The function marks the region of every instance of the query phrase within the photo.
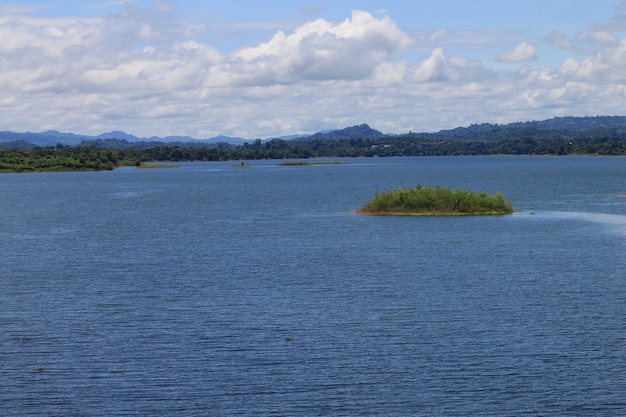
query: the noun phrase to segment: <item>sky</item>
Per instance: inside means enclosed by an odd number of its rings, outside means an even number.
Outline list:
[[[312,133],[366,123],[383,133],[431,132],[479,123],[505,123],[565,116],[626,115],[626,0],[335,0],[285,1],[233,0],[227,1],[167,0],[108,1],[66,0],[16,2],[0,0],[0,129],[21,132],[59,131],[90,135],[119,130],[141,137],[182,135],[203,139],[223,135],[253,139]]]

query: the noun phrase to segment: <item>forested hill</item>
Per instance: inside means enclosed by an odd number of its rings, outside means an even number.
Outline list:
[[[365,124],[328,132],[322,132],[311,135],[293,139],[294,142],[306,142],[316,140],[370,139],[396,136],[400,137],[407,136],[438,140],[497,140],[515,137],[533,137],[537,135],[546,136],[553,134],[575,135],[585,132],[626,132],[626,116],[605,116],[579,117],[567,116],[538,121],[517,122],[506,124],[483,123],[435,132],[410,133],[397,135],[387,135]]]
[[[537,139],[552,138],[562,136],[573,136],[578,137],[582,134],[597,134],[603,132],[610,134],[617,134],[626,132],[626,116],[597,116],[593,117],[561,117],[540,121],[517,122],[508,124],[492,124],[488,123],[474,124],[467,127],[463,127],[431,133],[411,133],[410,136],[426,139],[441,140],[497,140],[517,138],[532,138]]]
[[[388,136],[378,130],[372,129],[368,124],[363,124],[361,125],[355,126],[333,131],[323,133],[322,132],[307,136],[291,139],[295,143],[312,141],[313,140],[330,140],[353,139],[357,138],[360,139],[373,139]]]
[[[364,124],[331,131],[321,132],[306,136],[291,136],[286,140],[295,145],[303,145],[307,143],[321,141],[362,140],[372,140],[398,138],[411,138],[423,140],[439,140],[486,141],[527,138],[543,140],[558,137],[573,137],[606,135],[613,136],[623,135],[626,130],[626,116],[595,116],[591,117],[558,117],[541,121],[532,121],[503,124],[484,123],[434,132],[412,133],[390,135],[383,133]],[[18,133],[0,130],[0,148],[9,149],[22,149],[55,146],[59,144],[66,146],[91,146],[115,149],[122,149],[126,147],[147,148],[158,146],[205,147],[231,147],[242,146],[246,143],[266,142],[270,140],[234,138],[225,136],[219,136],[209,139],[196,139],[189,137],[154,137],[141,139],[123,132],[111,132],[92,137],[54,131],[38,133]]]
[[[534,121],[511,123],[506,126],[512,127],[535,127],[539,129],[550,129],[576,131],[585,131],[597,129],[607,129],[618,128],[626,126],[626,116],[606,116],[584,117],[558,117],[541,121]]]
[[[91,170],[112,169],[120,164],[140,165],[147,161],[217,161],[271,159],[410,156],[477,155],[507,154],[512,155],[626,155],[626,117],[617,116],[582,117],[566,117],[537,122],[512,123],[507,125],[481,124],[433,133],[409,133],[402,135],[385,135],[365,124],[332,132],[322,133],[299,139],[286,140],[277,138],[263,141],[259,139],[239,145],[224,143],[190,142],[166,143],[155,141],[130,142],[125,139],[100,139],[84,141],[74,146],[61,145],[40,147],[31,145],[23,138],[7,143],[0,143],[0,172],[67,170]]]

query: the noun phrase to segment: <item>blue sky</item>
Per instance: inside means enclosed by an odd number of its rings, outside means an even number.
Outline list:
[[[250,138],[262,138],[339,128],[364,123],[387,133],[430,131],[484,122],[503,123],[568,115],[623,115],[626,107],[626,0],[548,0],[328,1],[194,1],[188,0],[88,1],[58,0],[21,2],[0,1],[0,130],[29,131],[60,130],[89,135],[118,129],[140,136],[187,135],[203,139],[220,134]]]

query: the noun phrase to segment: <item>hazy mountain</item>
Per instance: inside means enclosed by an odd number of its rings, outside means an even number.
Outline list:
[[[288,140],[289,140],[301,138],[308,136],[309,135],[299,134],[295,134],[291,135],[287,135],[281,136],[277,139]],[[275,138],[269,138],[266,140],[270,140]]]
[[[120,131],[112,131],[95,136],[79,135],[72,133],[49,130],[41,133],[19,133],[7,131],[0,131],[0,147],[15,149],[33,147],[50,147],[59,144],[73,146],[83,143],[106,140],[118,140],[108,144],[120,146],[125,142],[134,144],[140,143],[144,146],[155,146],[160,143],[191,144],[195,146],[212,145],[223,143],[236,146],[256,141],[255,140],[221,135],[206,139],[198,139],[187,136],[175,136],[142,138]],[[409,135],[422,138],[470,140],[480,138],[491,137],[495,139],[513,132],[521,134],[530,134],[534,131],[543,130],[557,130],[581,132],[606,129],[618,129],[626,131],[626,116],[609,116],[571,117],[558,117],[541,121],[516,122],[504,125],[486,123],[478,124],[430,133],[417,134],[410,131]],[[318,139],[325,140],[333,140],[359,138],[364,139],[373,139],[392,136],[383,133],[365,124],[340,129],[320,132],[310,135],[298,135],[282,136],[281,139],[302,142]]]
[[[15,142],[25,142],[33,145],[42,147],[55,146],[59,143],[73,146],[78,144],[87,138],[86,136],[81,136],[69,133],[63,133],[55,131],[50,131],[39,133],[33,133],[29,132],[23,133],[19,133],[7,131],[2,131],[0,134],[0,143]]]
[[[132,144],[140,142],[152,143],[174,143],[178,144],[191,143],[198,145],[203,143],[213,145],[223,143],[236,146],[253,142],[257,139],[250,139],[221,135],[205,139],[199,139],[186,136],[176,136],[141,138],[122,131],[111,131],[95,136],[79,135],[50,130],[45,132],[33,133],[0,132],[0,143],[12,143],[1,147],[19,148],[36,146],[43,147],[55,146],[58,144],[74,146],[83,142],[93,144],[102,144],[101,140],[118,140],[117,145],[121,145],[124,141]],[[361,125],[334,131],[320,132],[310,136],[299,135],[283,136],[283,140],[297,139],[302,140],[309,140],[317,138],[330,139],[336,139],[358,137],[379,137],[385,135],[365,125]],[[25,147],[24,144],[31,144]]]
[[[350,139],[355,138],[373,139],[388,136],[377,130],[373,129],[367,124],[360,125],[349,127],[343,129],[326,132],[321,132],[308,136],[292,139],[295,141],[309,141],[317,139],[328,140]]]
[[[82,135],[78,135],[73,133],[56,131],[57,130],[47,130],[47,131],[39,133],[40,134],[46,136],[62,138],[66,138],[67,139],[72,138],[78,140],[83,140],[86,136]]]
[[[112,132],[103,133],[93,138],[98,139],[121,139],[125,140],[129,142],[134,142],[143,141],[144,139],[135,136],[121,131],[110,131]],[[163,140],[158,140],[161,141]]]
[[[220,143],[227,143],[233,145],[241,145],[247,142],[253,142],[253,139],[246,139],[239,137],[235,137],[220,135],[207,139],[202,140],[202,142],[208,142],[213,144]]]

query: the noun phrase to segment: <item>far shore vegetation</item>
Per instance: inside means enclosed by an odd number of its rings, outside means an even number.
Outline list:
[[[313,162],[303,161],[285,161],[287,162],[282,162],[277,165],[280,166],[307,166],[328,165],[338,165],[342,163],[338,161],[317,161]]]
[[[453,190],[439,186],[435,187],[424,187],[419,185],[414,188],[406,188],[394,189],[376,194],[374,199],[359,209],[356,213],[363,214],[390,215],[418,215],[435,216],[458,215],[498,215],[509,214],[513,212],[512,203],[504,197],[501,193],[497,192],[491,196],[484,192],[474,192],[466,190]]]
[[[19,150],[0,150],[0,172],[51,172],[74,171],[91,171],[112,170],[121,165],[119,155],[115,150],[101,149],[89,146],[75,146],[77,147],[46,148]]]
[[[229,161],[280,160],[279,166],[301,166],[335,164],[341,162],[318,162],[324,159],[366,157],[489,155],[626,155],[626,125],[621,118],[599,116],[588,118],[558,118],[542,122],[514,123],[507,125],[480,124],[432,133],[411,133],[399,135],[368,136],[372,129],[358,129],[353,132],[356,136],[326,138],[326,136],[286,140],[279,138],[264,140],[259,139],[239,145],[224,143],[168,142],[132,142],[122,139],[91,139],[74,146],[60,144],[45,147],[33,145],[16,135],[15,141],[0,142],[0,172],[34,172],[111,170],[121,166],[149,167],[145,164],[169,162],[210,161]]]

